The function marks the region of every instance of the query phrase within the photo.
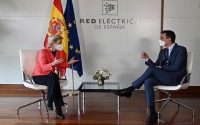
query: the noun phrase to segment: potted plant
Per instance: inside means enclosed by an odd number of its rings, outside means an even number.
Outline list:
[[[111,75],[111,74],[108,69],[101,68],[103,69],[98,69],[94,72],[93,76],[93,80],[97,80],[99,86],[100,85],[104,85],[105,80],[109,79]]]

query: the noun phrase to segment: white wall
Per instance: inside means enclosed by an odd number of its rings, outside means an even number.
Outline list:
[[[92,81],[92,73],[98,68],[104,67],[109,69],[113,75],[109,81],[119,81],[122,87],[128,86],[132,80],[136,79],[146,68],[143,61],[139,57],[141,51],[144,50],[148,51],[151,57],[155,59],[159,50],[158,41],[160,33],[160,0],[118,0],[118,15],[102,15],[102,0],[73,0],[77,22],[77,24],[82,54],[82,60],[84,71],[84,77],[78,78],[75,72],[76,87],[83,81]],[[19,65],[19,57],[18,53],[20,48],[42,48],[43,42],[47,28],[51,9],[53,0],[0,0],[0,59],[0,84],[20,84],[22,80],[21,77]],[[189,18],[186,16],[183,21],[179,20],[184,16],[181,12],[179,14],[177,10],[181,9],[178,4],[171,4],[173,0],[169,0],[166,4],[166,21],[164,25],[165,28],[174,30],[177,34],[177,42],[184,45],[190,50],[195,50],[195,58],[194,67],[198,67],[193,69],[192,85],[199,85],[198,75],[200,72],[198,65],[200,55],[196,45],[198,45],[199,35],[199,15],[194,15],[194,18]],[[80,19],[87,19],[85,18],[96,19],[118,18],[129,19],[135,19],[135,24],[124,24],[125,29],[120,30],[118,29],[94,29],[94,24],[86,24],[80,23]],[[183,3],[192,7],[195,0],[174,0],[177,2],[183,1]],[[184,10],[199,13],[200,9],[197,6],[195,11],[189,7]],[[71,70],[67,70],[67,76],[70,83],[71,81]],[[169,11],[167,8],[177,8],[176,13]],[[65,8],[66,0],[62,0],[63,8]],[[192,19],[193,23],[186,23]],[[182,26],[186,26],[187,26],[184,31]],[[192,32],[196,30],[196,34]],[[71,88],[71,84],[67,87]],[[191,1],[190,4],[186,2]],[[184,22],[181,24],[178,22]]]
[[[188,51],[192,51],[194,54],[194,60],[192,73],[191,80],[192,85],[197,86],[199,86],[200,84],[199,76],[200,72],[200,65],[199,67],[200,59],[200,48],[199,50],[200,44],[200,0],[169,0],[165,1],[165,17],[164,28],[167,29],[171,29],[175,31],[177,36],[177,43],[183,45],[187,47]]]
[[[40,48],[42,45],[42,40],[44,39],[44,35],[46,31],[52,4],[53,3],[48,0],[42,0],[44,1],[36,0],[0,0],[0,55],[0,83],[12,84],[13,83],[21,83],[22,79],[21,78],[21,74],[19,64],[19,49],[22,48]]]

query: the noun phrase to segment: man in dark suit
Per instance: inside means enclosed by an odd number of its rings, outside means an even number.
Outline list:
[[[130,97],[135,89],[139,89],[144,83],[145,91],[145,95],[148,107],[150,112],[147,118],[146,123],[147,125],[151,125],[157,121],[157,114],[155,109],[154,92],[154,88],[152,88],[156,85],[165,85],[167,86],[178,85],[183,77],[187,73],[186,69],[187,61],[187,52],[186,48],[175,43],[176,36],[174,32],[170,30],[164,30],[166,31],[162,31],[160,37],[160,41],[158,42],[162,43],[165,48],[161,50],[160,50],[158,58],[156,62],[155,63],[151,60],[146,52],[142,52],[141,57],[141,58],[145,59],[145,63],[148,67],[144,73],[137,79],[133,82],[131,86],[127,88],[115,91],[112,92],[118,95],[123,96]]]

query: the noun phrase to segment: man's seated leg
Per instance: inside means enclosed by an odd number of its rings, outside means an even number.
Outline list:
[[[146,125],[151,125],[157,122],[157,117],[158,119],[157,112],[153,112],[155,113],[149,113],[146,120]]]
[[[150,68],[146,68],[148,69],[136,80],[132,83],[132,87],[131,85],[130,87],[119,90],[113,90],[113,93],[117,95],[122,96],[130,97],[132,95],[132,91],[136,90],[134,89],[139,89],[143,84],[145,79],[147,79],[147,78],[152,76],[153,70],[149,67]]]
[[[160,83],[160,81],[159,81],[153,77],[151,77],[147,79],[144,81],[145,94],[146,100],[149,110],[148,116],[146,120],[146,125],[150,125],[157,122],[157,113],[155,109],[155,104],[154,91],[154,87],[155,85],[159,85]]]

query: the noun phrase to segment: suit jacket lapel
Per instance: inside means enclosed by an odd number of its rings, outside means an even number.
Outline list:
[[[172,50],[168,59],[169,63],[170,62],[172,55],[174,52],[177,46],[176,42]]]

